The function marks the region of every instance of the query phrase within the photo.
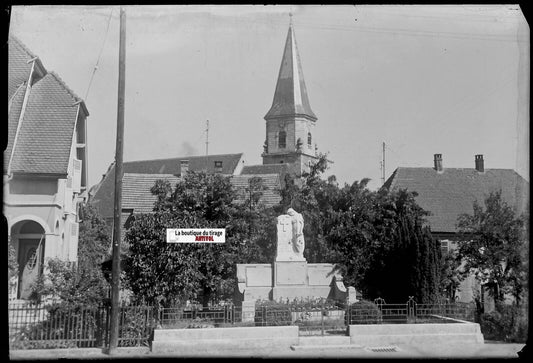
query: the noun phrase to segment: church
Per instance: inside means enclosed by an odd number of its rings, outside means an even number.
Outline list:
[[[265,188],[259,202],[266,206],[278,204],[281,199],[280,190],[287,174],[299,177],[316,161],[318,152],[314,133],[317,117],[311,109],[292,23],[290,24],[287,35],[272,104],[265,116],[266,139],[263,146],[262,165],[246,165],[244,153],[199,156],[177,157],[166,159],[132,161],[123,163],[122,225],[127,227],[129,219],[135,214],[144,213],[151,213],[156,198],[149,191],[158,179],[168,180],[173,186],[189,171],[204,171],[230,176],[232,184],[238,192],[238,199],[244,200],[248,183],[251,178],[260,177]],[[113,224],[113,214],[115,167],[113,162],[98,184],[92,187],[89,193],[89,202],[96,207],[109,225]]]

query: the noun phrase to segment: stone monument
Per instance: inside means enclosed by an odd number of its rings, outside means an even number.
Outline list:
[[[281,215],[277,217],[277,249],[276,262],[283,261],[306,261],[303,255],[305,244],[303,233],[303,229],[304,223],[302,215],[291,208],[289,208],[287,214]]]
[[[237,264],[237,275],[238,285],[236,291],[236,300],[251,309],[256,300],[269,300],[311,298],[326,298],[356,302],[355,289],[351,287],[346,288],[342,281],[342,277],[335,269],[333,264],[324,263],[316,264],[308,264],[303,254],[305,247],[305,241],[303,232],[304,222],[302,215],[290,207],[286,213],[277,217],[277,251],[275,261],[271,264]]]

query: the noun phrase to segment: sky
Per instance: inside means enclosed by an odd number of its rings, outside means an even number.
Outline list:
[[[341,185],[370,177],[370,189],[381,187],[383,148],[385,142],[385,174],[387,179],[397,167],[433,167],[433,154],[442,153],[444,167],[474,168],[474,154],[484,154],[485,168],[514,169],[529,181],[529,27],[518,5],[461,6],[449,5],[337,6],[167,5],[163,6],[126,6],[126,68],[124,161],[205,155],[206,123],[209,119],[209,154],[244,153],[247,165],[260,164],[265,136],[264,116],[271,106],[289,23],[289,13],[293,13],[292,20],[311,107],[318,118],[314,137],[320,152],[327,152],[332,163],[325,175],[335,175]],[[88,185],[97,184],[115,158],[118,82],[119,6],[13,6],[9,30],[39,57],[47,70],[56,72],[76,94],[85,100],[88,111]]]

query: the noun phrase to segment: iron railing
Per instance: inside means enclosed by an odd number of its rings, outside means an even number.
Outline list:
[[[451,323],[463,321],[473,322],[475,319],[475,307],[473,303],[451,303],[447,302],[432,304],[417,304],[411,296],[405,304],[388,304],[381,298],[375,299],[374,303],[360,304],[353,304],[347,311],[348,320],[349,324],[376,324],[399,323]]]
[[[37,304],[24,302],[22,303],[9,303],[8,308],[8,314],[10,345],[13,349],[61,348],[81,347],[103,347],[107,345],[108,341],[110,306],[66,306],[59,304]],[[127,305],[121,305],[119,315],[119,331],[118,346],[137,346],[148,345],[152,332],[156,325],[156,318],[153,308],[149,306]]]
[[[139,305],[122,305],[119,316],[119,346],[138,346],[149,345],[153,330],[157,327],[164,329],[253,326],[281,326],[292,325],[299,326],[299,335],[315,335],[346,334],[348,325],[357,324],[418,323],[450,323],[462,320],[474,321],[476,307],[472,304],[451,303],[431,304],[417,304],[412,297],[405,304],[388,304],[382,299],[377,298],[374,302],[362,302],[350,305],[345,304],[309,303],[265,304],[259,303],[254,307],[244,307],[231,304],[207,307],[196,306],[184,307],[158,307]],[[59,304],[10,303],[8,307],[10,346],[15,349],[86,347],[106,347],[108,342],[110,306],[66,306]]]

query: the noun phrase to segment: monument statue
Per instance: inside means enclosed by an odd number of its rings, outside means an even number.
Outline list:
[[[277,217],[277,252],[276,261],[305,261],[303,254],[305,246],[303,231],[304,223],[302,215],[291,208],[289,208],[286,214],[281,215]]]
[[[304,223],[302,215],[290,207],[287,212],[291,218],[292,230],[292,245],[294,253],[298,255],[298,257],[303,258],[303,253],[305,246],[303,231]]]

